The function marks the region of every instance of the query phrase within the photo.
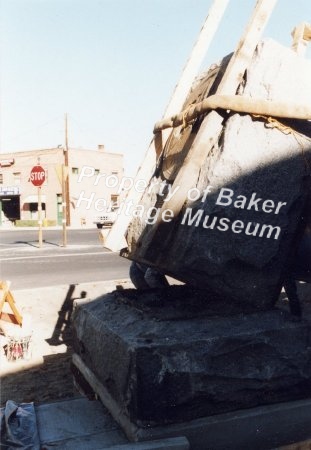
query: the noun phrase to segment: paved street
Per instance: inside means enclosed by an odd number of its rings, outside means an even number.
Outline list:
[[[38,229],[36,228],[32,229],[32,230],[20,228],[14,229],[0,230],[0,248],[4,249],[7,248],[15,248],[19,249],[32,247],[37,248],[38,246]],[[98,231],[94,224],[94,228],[80,229],[67,229],[68,246],[77,245],[92,245],[99,246]],[[47,229],[43,228],[43,240],[45,241],[44,246],[50,246],[48,245],[58,246],[62,246],[62,229]]]
[[[1,279],[11,280],[13,290],[28,288],[101,281],[128,277],[129,261],[115,254],[104,249],[99,239],[99,231],[95,229],[68,230],[68,242],[67,247],[62,247],[62,230],[43,230],[43,246],[39,249],[38,242],[38,230],[8,230],[0,232],[0,251]]]

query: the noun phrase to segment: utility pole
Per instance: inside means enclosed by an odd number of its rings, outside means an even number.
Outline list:
[[[62,236],[63,246],[66,247],[67,245],[67,237],[66,218],[66,212],[67,210],[65,198],[66,198],[66,170],[65,172],[66,167],[63,163],[61,167],[62,195]]]
[[[68,143],[68,121],[67,112],[65,115],[65,143],[64,154],[65,176],[65,194],[63,198],[63,202],[64,200],[66,204],[66,213],[65,217],[67,226],[70,226],[70,203],[69,182],[69,163],[68,152],[69,148]]]
[[[67,114],[65,114],[65,145],[63,149],[64,161],[61,167],[61,176],[62,198],[62,244],[65,248],[67,245],[67,226],[70,225],[70,212],[69,193],[69,189],[68,166],[68,129]]]

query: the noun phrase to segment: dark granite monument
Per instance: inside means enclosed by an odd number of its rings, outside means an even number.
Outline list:
[[[302,220],[311,191],[310,175],[311,159],[311,126],[309,121],[284,120],[268,117],[223,111],[218,112],[223,116],[221,132],[206,156],[197,173],[185,173],[183,177],[177,177],[181,171],[190,148],[203,144],[202,153],[208,144],[200,134],[208,117],[200,117],[186,125],[173,129],[154,176],[145,192],[137,209],[144,209],[144,214],[133,218],[127,233],[130,258],[153,267],[182,281],[198,287],[209,287],[222,295],[228,295],[235,302],[249,302],[259,308],[274,305],[279,295],[284,278],[288,269],[287,262],[292,249],[303,230]],[[238,96],[292,103],[302,103],[311,102],[311,62],[298,56],[293,51],[269,40],[259,44],[243,81],[238,88]],[[219,67],[208,72],[193,90],[184,108],[214,93],[228,59],[225,59]],[[190,177],[193,181],[184,197],[182,209],[176,211],[174,201]],[[293,79],[290,67],[299,67]]]
[[[122,253],[133,260],[155,268],[185,284],[151,291],[117,290],[92,301],[78,302],[73,317],[75,340],[75,363],[112,413],[133,440],[139,439],[140,430],[148,430],[155,435],[157,427],[189,422],[234,411],[311,397],[311,333],[309,320],[296,321],[288,312],[275,307],[285,279],[291,275],[291,260],[306,223],[308,201],[310,197],[311,139],[310,121],[279,119],[271,116],[229,111],[223,108],[208,112],[187,123],[188,107],[215,93],[231,57],[227,57],[197,80],[184,106],[184,123],[173,129],[157,165],[154,175],[140,201],[132,210],[133,218],[127,232],[128,248]],[[274,102],[311,103],[311,62],[269,39],[259,44],[236,92],[237,96]],[[211,141],[206,138],[206,126],[215,122],[215,138]],[[182,172],[185,165],[193,170]]]

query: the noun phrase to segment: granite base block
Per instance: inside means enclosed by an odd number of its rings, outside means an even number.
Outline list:
[[[305,321],[295,321],[288,313],[276,309],[267,311],[245,310],[242,306],[232,311],[232,305],[227,305],[212,297],[202,302],[202,297],[181,286],[165,291],[155,290],[140,292],[133,290],[115,291],[93,301],[78,302],[73,315],[74,339],[75,351],[98,379],[129,421],[143,427],[162,425],[181,422],[231,411],[311,397],[311,339],[310,324]]]

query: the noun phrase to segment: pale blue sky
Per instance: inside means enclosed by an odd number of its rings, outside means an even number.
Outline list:
[[[150,142],[154,123],[160,119],[208,12],[212,0],[0,0],[1,8],[1,152],[12,152],[24,150],[54,147],[64,143],[64,113],[68,112],[69,126],[69,143],[70,147],[97,148],[97,144],[105,144],[107,150],[125,153],[126,174],[134,174]],[[231,0],[216,40],[212,46],[202,69],[233,50],[256,0]],[[311,0],[279,0],[264,35],[274,38],[285,45],[291,45],[290,33],[295,25],[303,21],[311,22]]]

